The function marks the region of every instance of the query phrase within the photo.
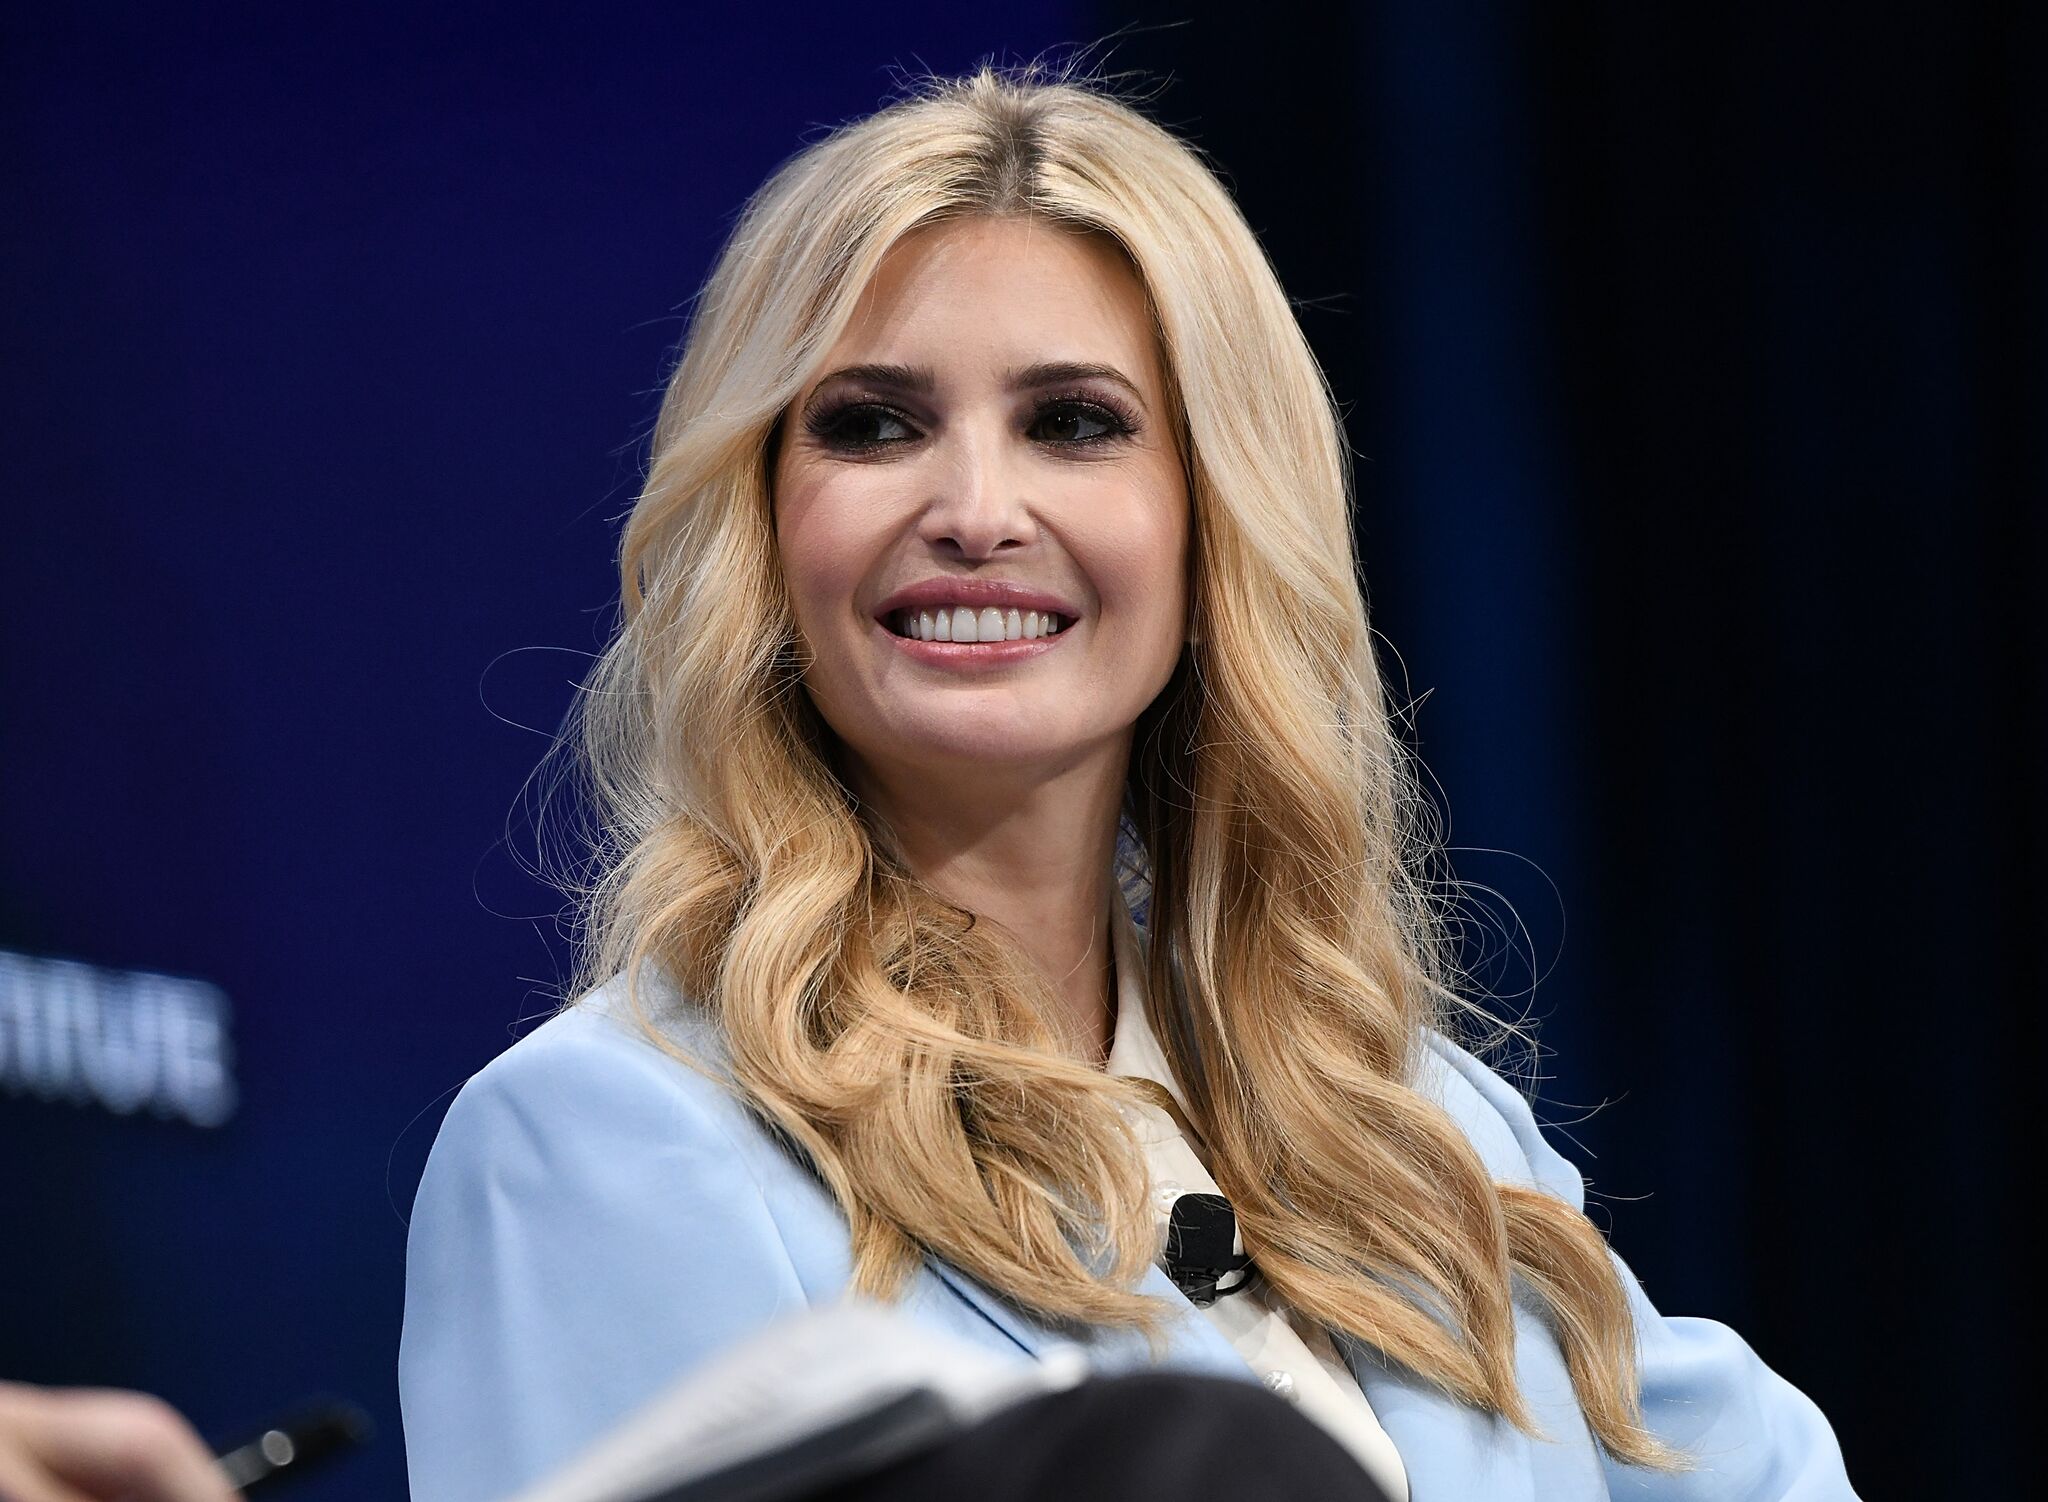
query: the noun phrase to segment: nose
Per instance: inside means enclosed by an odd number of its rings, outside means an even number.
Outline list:
[[[938,462],[927,476],[932,488],[918,521],[919,537],[936,550],[950,550],[965,558],[980,559],[1028,545],[1035,538],[1037,526],[1026,491],[1026,469],[1014,463],[1001,434],[967,431],[963,423],[939,442]]]

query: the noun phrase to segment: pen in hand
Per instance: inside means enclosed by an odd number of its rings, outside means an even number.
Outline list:
[[[366,1444],[373,1430],[367,1415],[353,1405],[325,1400],[300,1409],[266,1427],[257,1437],[218,1456],[218,1466],[230,1485],[246,1495],[256,1489],[301,1475],[332,1456]]]

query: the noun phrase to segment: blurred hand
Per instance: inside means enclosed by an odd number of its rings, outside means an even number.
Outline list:
[[[175,1409],[157,1398],[138,1393],[98,1389],[54,1389],[0,1382],[0,1502],[235,1502],[239,1495],[228,1486],[211,1453]]]

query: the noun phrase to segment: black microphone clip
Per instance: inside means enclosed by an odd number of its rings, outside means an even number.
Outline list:
[[[1252,1259],[1240,1250],[1236,1220],[1227,1198],[1220,1194],[1184,1193],[1173,1199],[1163,1255],[1164,1269],[1179,1290],[1198,1308],[1207,1308],[1220,1297],[1243,1290],[1253,1279]]]

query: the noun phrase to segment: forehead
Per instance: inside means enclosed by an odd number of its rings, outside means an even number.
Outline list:
[[[1156,348],[1145,290],[1120,247],[1107,237],[1028,219],[981,217],[930,224],[911,231],[889,248],[823,368],[854,360],[927,364],[936,354],[971,360],[980,353],[1003,366],[1053,358],[1114,363],[1138,380],[1157,381]]]

